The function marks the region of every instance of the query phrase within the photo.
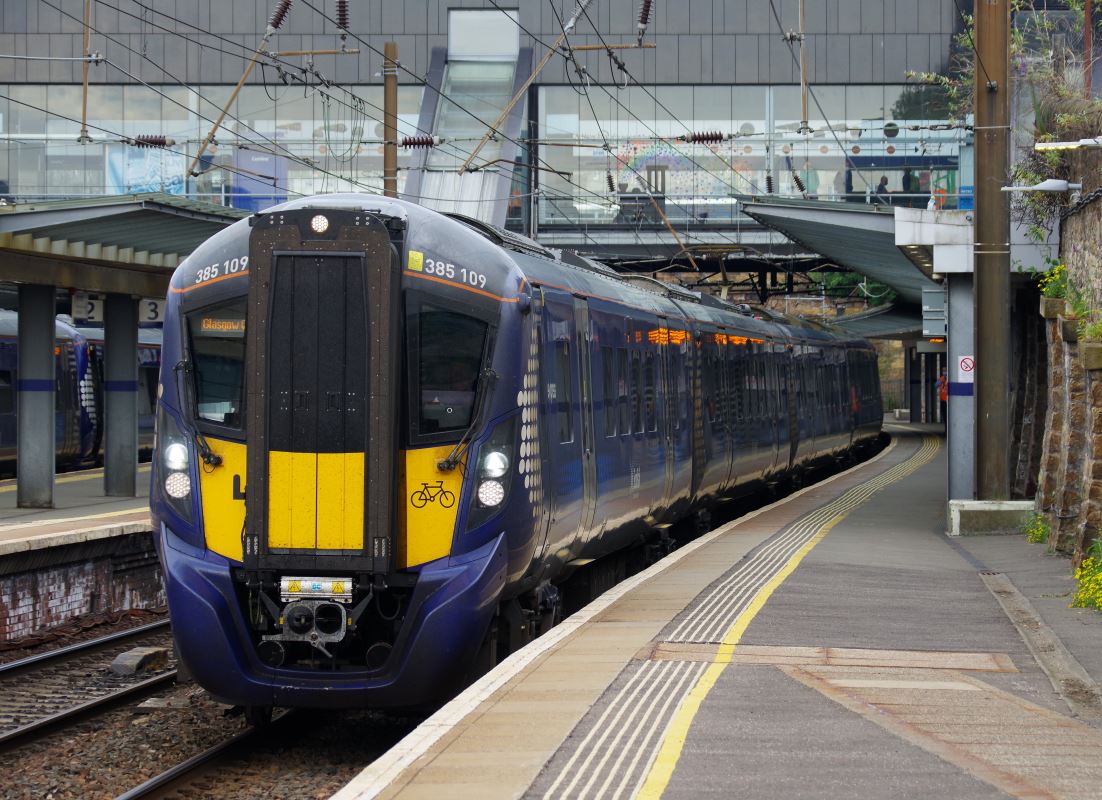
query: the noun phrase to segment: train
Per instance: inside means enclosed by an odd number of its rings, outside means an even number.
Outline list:
[[[69,317],[60,316],[55,319],[56,430],[55,435],[55,463],[58,470],[78,469],[102,463],[103,425],[103,328],[76,326]],[[18,313],[10,310],[0,310],[0,470],[14,471],[17,445]],[[161,329],[142,327],[139,331],[138,372],[139,449],[144,458],[152,452],[155,425],[153,412],[160,367]]]
[[[337,194],[297,199],[242,219],[206,241],[179,266],[172,277],[164,327],[151,506],[180,664],[210,693],[262,723],[274,707],[407,708],[433,703],[558,620],[570,582],[619,553],[668,547],[671,532],[736,496],[800,476],[818,464],[843,462],[878,440],[882,418],[876,351],[869,343],[812,321],[792,319],[632,275],[480,222],[379,195]]]

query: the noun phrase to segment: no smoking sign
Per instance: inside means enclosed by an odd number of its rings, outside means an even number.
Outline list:
[[[963,383],[974,383],[975,360],[972,355],[958,357],[957,368],[957,381]]]

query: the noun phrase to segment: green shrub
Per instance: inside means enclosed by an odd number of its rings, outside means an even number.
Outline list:
[[[1080,608],[1091,608],[1102,611],[1102,543],[1096,539],[1088,550],[1089,556],[1084,559],[1074,575],[1078,585],[1070,606]]]
[[[1068,279],[1066,267],[1063,263],[1054,266],[1042,275],[1037,282],[1043,296],[1055,298],[1066,298],[1068,290]]]
[[[1038,544],[1047,542],[1050,532],[1050,526],[1045,516],[1040,513],[1034,512],[1024,526],[1023,530],[1029,543]]]

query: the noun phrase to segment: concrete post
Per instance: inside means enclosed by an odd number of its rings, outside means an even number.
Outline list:
[[[138,424],[137,403],[138,377],[138,353],[137,299],[128,295],[108,294],[105,301],[104,314],[104,466],[104,487],[106,496],[134,497],[137,493]]]
[[[973,374],[960,369],[962,358],[974,358],[974,326],[973,275],[965,273],[948,275],[947,279],[948,293],[948,323],[947,352],[949,387],[947,434],[948,462],[948,499],[974,500],[975,463],[974,458],[975,426],[975,406]]]
[[[936,382],[938,353],[924,353],[924,366],[923,387],[925,398],[925,407],[924,422],[929,423],[937,422],[937,403]]]
[[[53,286],[33,285],[20,285],[18,289],[19,318],[18,322],[17,425],[17,506],[23,508],[53,508],[54,502],[56,373],[55,368],[55,290]]]

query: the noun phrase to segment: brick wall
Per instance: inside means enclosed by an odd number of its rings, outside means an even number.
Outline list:
[[[157,608],[166,605],[160,568],[150,533],[137,533],[89,544],[79,544],[11,556],[0,560],[0,642],[14,640],[87,614],[135,609]]]

